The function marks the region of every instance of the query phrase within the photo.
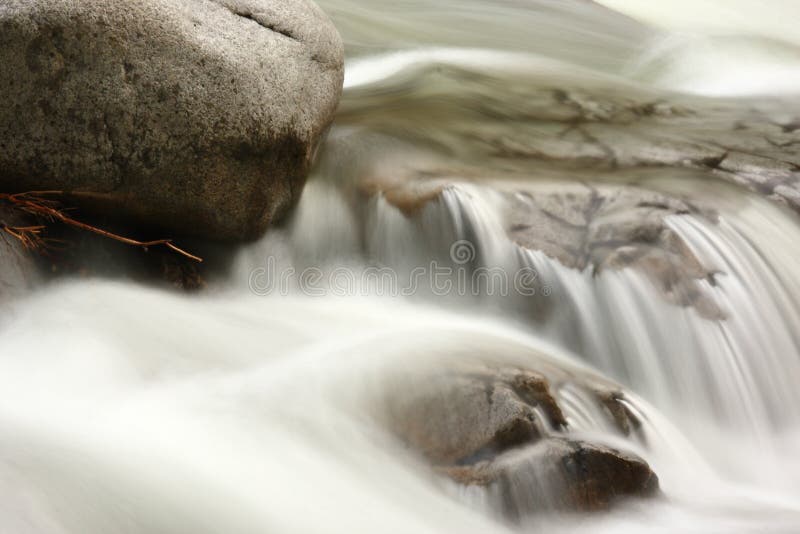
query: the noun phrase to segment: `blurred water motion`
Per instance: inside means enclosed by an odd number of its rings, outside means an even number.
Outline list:
[[[795,161],[785,155],[797,129],[800,30],[788,22],[797,7],[789,2],[680,2],[510,0],[408,1],[319,0],[343,34],[349,56],[341,109],[298,207],[290,222],[241,252],[224,292],[190,299],[121,283],[75,282],[15,305],[0,334],[0,526],[14,533],[343,532],[796,532],[800,527],[800,331],[800,272],[794,251],[799,240]],[[630,503],[598,517],[542,513],[511,524],[496,515],[490,491],[444,484],[388,430],[384,404],[410,388],[400,377],[463,357],[558,366],[623,384],[631,408],[644,420],[642,436],[624,436],[603,422],[601,405],[570,390],[558,392],[573,433],[639,453],[660,477],[663,497]],[[415,271],[432,263],[450,269],[451,283],[480,269],[536,273],[535,292],[442,294]],[[254,274],[271,262],[270,277],[311,268],[320,274],[312,296],[291,278],[282,294],[254,295]],[[409,294],[385,295],[377,277],[365,288],[363,272],[376,266],[415,284]],[[330,274],[353,274],[344,295],[336,295]],[[454,254],[455,243],[468,244],[466,258]],[[524,490],[538,481],[519,479]]]

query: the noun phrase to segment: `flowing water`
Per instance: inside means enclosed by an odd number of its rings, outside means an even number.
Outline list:
[[[565,187],[564,178],[526,161],[502,173],[485,162],[481,141],[486,132],[521,135],[535,130],[538,90],[576,86],[625,94],[682,94],[685,100],[724,95],[745,99],[795,91],[800,85],[800,36],[793,2],[717,1],[666,3],[605,0],[607,8],[591,2],[539,0],[320,0],[339,28],[348,49],[347,75],[340,114],[320,155],[320,161],[291,220],[239,254],[229,277],[207,294],[189,297],[118,281],[63,281],[9,306],[0,326],[0,532],[16,533],[495,532],[800,532],[800,272],[793,249],[800,240],[797,216],[770,201],[723,183],[703,182],[665,171],[638,182],[651,190],[690,197],[715,211],[714,223],[699,215],[669,216],[666,224],[717,277],[699,283],[725,316],[716,319],[666,301],[640,272],[630,269],[601,271],[571,269],[542,253],[520,248],[508,239],[504,224],[504,175],[512,173],[517,187]],[[607,427],[591,401],[566,393],[561,397],[572,431],[637,452],[653,465],[665,494],[655,500],[627,502],[606,515],[542,515],[512,525],[493,515],[485,493],[450,488],[390,434],[380,408],[386,399],[403,393],[402,374],[476,353],[524,364],[545,361],[607,377],[626,386],[631,409],[642,415],[644,439],[627,441]],[[417,168],[471,169],[410,214],[385,195],[364,193],[364,175],[401,183]],[[470,291],[459,277],[466,266],[535,275],[538,293]]]

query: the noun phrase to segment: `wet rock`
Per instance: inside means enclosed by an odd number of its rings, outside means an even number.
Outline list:
[[[549,391],[546,379],[542,376],[520,371],[497,371],[481,366],[455,374],[450,373],[430,378],[395,402],[392,411],[392,426],[404,440],[436,464],[469,463],[507,449],[537,440],[545,434],[545,425],[565,423],[564,417]],[[536,413],[537,407],[543,411]]]
[[[319,140],[330,123],[340,95],[343,76],[343,45],[333,25],[311,0],[293,0],[277,3],[264,0],[136,0],[121,2],[113,0],[9,0],[0,12],[0,190],[63,190],[73,193],[69,201],[105,214],[175,232],[227,240],[251,239],[284,215],[300,195]]]
[[[795,165],[785,162],[761,156],[736,152],[729,152],[717,166],[720,171],[725,171],[730,174],[730,180],[768,194],[773,193],[777,187],[785,188],[800,177],[800,173]],[[793,193],[789,193],[789,198]]]
[[[455,71],[452,76],[458,76],[457,85],[448,96],[450,118],[446,135],[438,127],[435,142],[444,144],[460,164],[469,163],[480,170],[484,181],[496,171],[512,171],[530,176],[559,175],[567,181],[596,181],[599,172],[665,169],[691,172],[697,180],[723,180],[778,200],[800,212],[800,129],[795,128],[800,116],[796,102],[789,99],[766,99],[755,104],[734,100],[705,99],[686,95],[660,93],[637,87],[569,79],[560,71],[559,77],[563,87],[554,87],[535,76],[525,80],[522,73],[500,91],[487,90],[478,77],[468,78]],[[340,120],[344,125],[353,118],[363,122],[367,109],[371,115],[366,122],[385,134],[383,114],[392,114],[391,119],[401,130],[411,128],[404,121],[419,123],[442,109],[442,97],[421,92],[402,102],[395,102],[392,110],[378,109],[378,103],[357,94],[343,104],[344,113]]]
[[[621,97],[596,88],[592,91],[567,90],[555,91],[550,106],[538,104],[548,109],[534,109],[525,116],[526,128],[519,128],[526,133],[509,141],[508,137],[499,135],[486,139],[488,155],[512,165],[523,158],[528,164],[536,160],[545,166],[553,166],[578,172],[577,179],[590,177],[582,173],[599,169],[612,170],[651,169],[658,168],[691,169],[699,179],[721,179],[779,200],[796,210],[800,210],[800,131],[785,127],[775,118],[796,108],[790,103],[777,101],[766,103],[762,109],[744,109],[735,103],[710,103],[704,100],[675,96],[653,100],[651,95],[627,92]],[[577,110],[577,116],[570,119],[567,126],[558,127],[559,122],[553,122],[553,108],[559,106]],[[598,115],[597,109],[606,111]]]
[[[568,267],[597,274],[611,270],[631,269],[642,273],[666,302],[696,310],[703,317],[717,321],[728,316],[711,290],[718,274],[712,265],[704,265],[667,222],[685,216],[714,225],[717,215],[664,183],[696,184],[696,190],[730,192],[742,188],[800,211],[800,129],[796,128],[800,111],[793,100],[769,99],[757,102],[667,94],[613,81],[571,79],[567,73],[527,75],[519,71],[499,90],[488,79],[454,67],[431,74],[386,107],[385,100],[357,90],[346,96],[337,124],[360,126],[351,144],[389,145],[390,138],[403,147],[404,157],[385,165],[371,160],[350,175],[361,174],[370,194],[380,194],[410,217],[417,215],[425,205],[439,201],[441,191],[464,184],[475,184],[493,198],[504,196],[506,207],[496,205],[511,240],[521,247],[523,261],[529,250],[540,252]],[[531,306],[538,320],[546,317],[548,303],[538,302]]]
[[[232,264],[241,246],[235,243],[224,243],[186,237],[176,240],[175,244],[187,253],[200,258],[201,262],[162,245],[143,247],[123,242],[92,232],[43,218],[33,219],[38,224],[45,225],[40,236],[45,240],[44,247],[36,253],[31,254],[45,282],[67,279],[108,279],[189,292],[201,291],[225,282],[229,279]],[[82,211],[70,210],[70,215],[81,221],[90,223],[97,228],[121,237],[142,241],[158,241],[162,235],[145,233],[139,228],[115,224],[114,220],[96,219],[86,220]]]
[[[633,269],[645,275],[657,291],[667,302],[684,307],[692,307],[703,317],[716,320],[726,318],[726,313],[706,289],[716,274],[712,268],[705,266],[667,222],[668,217],[692,216],[715,224],[717,216],[713,211],[696,205],[684,199],[631,184],[599,184],[590,186],[579,183],[529,184],[518,180],[503,184],[485,183],[486,190],[500,193],[505,203],[503,217],[507,235],[512,242],[524,249],[542,252],[566,266],[581,271],[588,269],[596,276],[606,270]],[[382,193],[385,199],[409,216],[414,216],[428,203],[436,200],[445,189],[459,181],[446,177],[455,172],[429,170],[415,178],[411,172],[402,182],[372,180],[364,190],[368,194]],[[460,176],[470,176],[469,172],[462,172]]]
[[[702,288],[702,284],[713,278],[714,273],[703,265],[686,244],[665,222],[666,217],[690,214],[710,220],[711,215],[677,198],[633,186],[595,186],[574,185],[552,190],[527,191],[524,195],[509,195],[510,213],[507,225],[510,238],[524,248],[542,251],[569,267],[581,270],[589,268],[596,274],[608,269],[633,268],[644,274],[668,302],[685,307],[691,306],[708,319],[723,319],[725,314]]]
[[[618,389],[607,389],[599,386],[594,389],[596,397],[601,404],[608,412],[611,416],[620,432],[626,436],[630,436],[640,430],[642,424],[639,418],[626,403],[624,393]]]
[[[507,452],[491,460],[473,465],[442,468],[442,472],[459,483],[468,486],[476,485],[485,487],[490,501],[505,517],[517,520],[543,511],[591,511],[608,510],[618,499],[636,497],[644,498],[659,495],[658,478],[646,462],[637,456],[605,446],[565,438],[548,438],[528,447]]]
[[[581,271],[589,269],[596,275],[608,270],[633,269],[645,275],[665,301],[680,306],[693,308],[701,315],[709,319],[725,319],[726,313],[705,289],[717,273],[702,263],[683,240],[667,223],[668,217],[691,216],[715,223],[716,215],[713,211],[690,203],[678,197],[629,184],[602,184],[593,186],[566,183],[522,185],[510,179],[506,182],[496,181],[485,184],[488,190],[500,192],[505,202],[503,217],[507,235],[511,241],[523,249],[543,252],[568,267]],[[410,179],[403,183],[372,183],[365,190],[368,194],[383,193],[386,200],[409,216],[415,216],[426,203],[436,200],[448,185],[444,177],[429,172],[423,179]]]
[[[546,510],[588,511],[606,509],[620,497],[645,497],[658,494],[658,479],[644,460],[632,454],[570,437],[576,417],[585,418],[587,409],[606,431],[640,441],[641,419],[629,408],[624,392],[617,386],[599,377],[543,360],[536,360],[536,371],[523,367],[464,362],[412,379],[414,387],[402,388],[403,393],[390,398],[389,424],[394,433],[413,450],[423,455],[440,474],[460,485],[483,487],[494,510],[508,518],[517,519]]]

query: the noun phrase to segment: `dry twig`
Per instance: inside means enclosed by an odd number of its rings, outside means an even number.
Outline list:
[[[59,221],[70,226],[97,234],[116,241],[130,245],[140,247],[146,250],[150,247],[164,246],[181,255],[197,262],[203,262],[202,258],[192,254],[178,247],[169,239],[162,239],[150,241],[140,241],[113,233],[103,229],[77,220],[67,215],[57,201],[42,198],[49,195],[64,195],[62,191],[32,191],[16,194],[0,193],[0,199],[7,202],[20,211],[39,217],[43,217],[51,221]],[[27,226],[22,227],[3,224],[2,230],[21,241],[26,248],[43,248],[48,242],[40,235],[47,225]]]

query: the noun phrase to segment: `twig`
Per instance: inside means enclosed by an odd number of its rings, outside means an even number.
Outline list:
[[[2,225],[2,230],[20,241],[25,249],[36,249],[42,247],[45,241],[41,238],[40,234],[44,226],[33,226],[23,227]]]
[[[65,214],[57,201],[40,198],[46,195],[64,195],[63,191],[32,191],[16,194],[0,193],[0,200],[5,200],[24,212],[37,216],[59,221],[70,226],[94,233],[110,239],[134,246],[138,246],[146,250],[150,247],[162,245],[196,262],[203,262],[201,258],[186,251],[175,245],[171,239],[162,239],[150,241],[141,241],[113,233],[103,229],[77,220]],[[12,227],[4,224],[2,230],[20,240],[26,248],[36,248],[42,245],[43,241],[40,235],[45,226]]]

